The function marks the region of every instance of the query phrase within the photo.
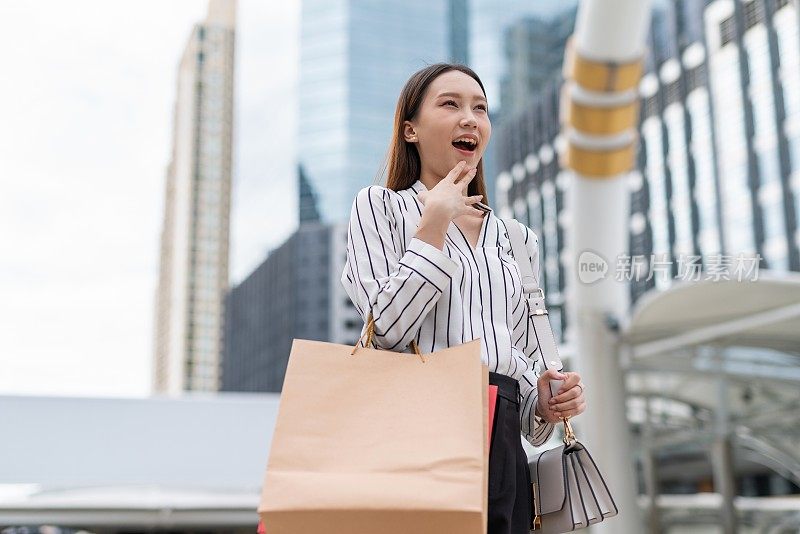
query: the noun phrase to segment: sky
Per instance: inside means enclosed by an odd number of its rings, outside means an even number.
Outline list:
[[[194,23],[205,18],[206,0],[114,2],[92,0],[42,1],[0,3],[0,305],[0,394],[95,396],[145,396],[150,393],[154,300],[157,279],[159,238],[163,212],[165,171],[170,155],[177,64]],[[239,0],[236,59],[231,267],[231,283],[239,282],[263,260],[269,249],[281,243],[296,226],[295,145],[299,2],[267,2]]]

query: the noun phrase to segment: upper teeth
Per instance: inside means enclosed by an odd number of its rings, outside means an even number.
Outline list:
[[[468,143],[472,145],[475,145],[476,143],[473,139],[469,138],[460,138],[455,141],[457,142],[464,142]]]

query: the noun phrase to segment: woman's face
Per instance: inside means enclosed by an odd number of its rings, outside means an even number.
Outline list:
[[[405,122],[403,135],[406,141],[417,143],[422,165],[422,172],[430,172],[439,177],[443,177],[463,159],[469,167],[477,166],[488,144],[491,132],[487,103],[480,86],[472,77],[459,71],[453,70],[439,75],[428,87],[417,115],[413,120]]]

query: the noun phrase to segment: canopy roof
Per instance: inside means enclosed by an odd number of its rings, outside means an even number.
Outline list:
[[[638,355],[651,355],[693,345],[706,344],[763,348],[800,356],[800,273],[777,273],[761,270],[756,281],[720,281],[682,282],[665,291],[652,291],[638,301],[623,329],[623,339],[634,348]]]

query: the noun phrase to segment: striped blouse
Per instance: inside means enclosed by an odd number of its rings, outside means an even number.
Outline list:
[[[553,432],[554,426],[533,415],[538,396],[536,384],[538,375],[533,363],[538,359],[538,343],[522,292],[521,278],[504,224],[487,205],[476,249],[474,249],[458,226],[451,222],[446,232],[444,250],[414,237],[424,208],[415,195],[428,188],[418,179],[410,188],[398,192],[376,185],[361,189],[354,200],[349,223],[347,257],[340,281],[365,322],[371,310],[375,323],[374,340],[379,347],[393,351],[412,352],[408,344],[415,339],[422,352],[431,352],[480,338],[482,359],[492,372],[505,374],[519,381],[521,394],[520,405],[521,430],[526,439],[535,446],[543,444]],[[519,223],[525,231],[526,243],[535,275],[539,274],[538,237],[526,226]]]

